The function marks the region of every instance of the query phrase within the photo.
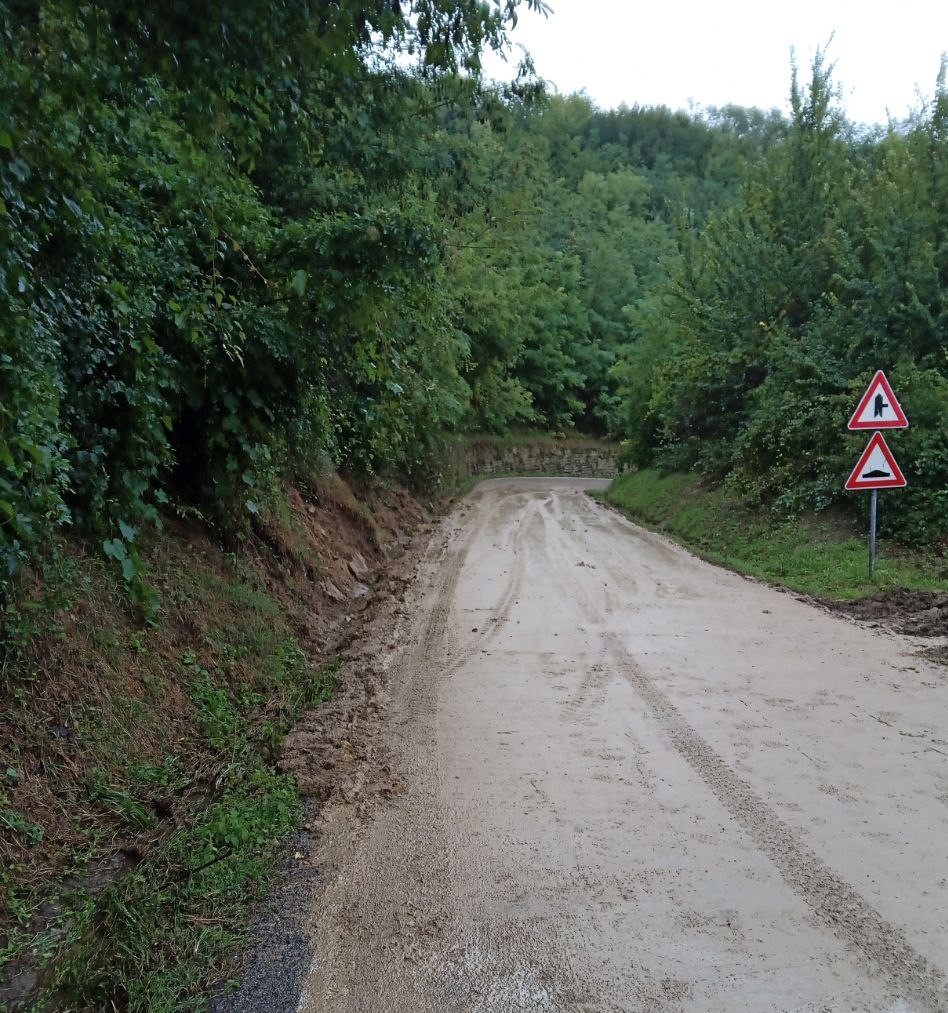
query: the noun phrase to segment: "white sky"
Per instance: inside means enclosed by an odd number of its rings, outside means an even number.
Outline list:
[[[704,0],[547,0],[554,11],[547,19],[522,7],[512,41],[522,43],[532,53],[538,73],[564,94],[584,90],[598,105],[609,109],[622,103],[687,108],[691,102],[703,107],[729,104],[789,109],[791,47],[795,47],[802,80],[806,80],[813,52],[832,38],[827,54],[849,118],[861,123],[885,123],[889,115],[898,120],[919,105],[918,92],[929,98],[933,95],[942,53],[948,51],[948,0],[904,0],[882,3],[877,0]],[[491,58],[487,71],[498,78],[511,78],[512,69]]]

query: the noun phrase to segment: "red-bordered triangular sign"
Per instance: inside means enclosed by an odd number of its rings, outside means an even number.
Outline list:
[[[844,486],[848,490],[861,490],[905,487],[908,484],[882,434],[877,431],[872,437]]]
[[[849,430],[870,430],[906,428],[909,423],[883,371],[879,369],[874,376],[847,425]]]

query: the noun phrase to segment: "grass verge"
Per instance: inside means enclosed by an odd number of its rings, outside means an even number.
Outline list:
[[[875,581],[868,581],[866,540],[838,519],[822,515],[787,521],[744,508],[719,489],[704,489],[693,474],[663,474],[647,469],[619,476],[599,498],[623,511],[631,518],[668,535],[707,560],[751,576],[810,595],[846,600],[898,588],[917,590],[948,590],[948,559],[912,551],[880,540]]]

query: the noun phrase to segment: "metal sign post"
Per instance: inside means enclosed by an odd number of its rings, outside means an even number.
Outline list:
[[[907,482],[879,429],[905,429],[909,422],[882,370],[876,373],[848,423],[848,430],[874,430],[873,435],[846,483],[845,488],[850,491],[871,490],[869,541],[869,580],[873,581],[875,572],[878,501],[878,488],[904,488]]]
[[[874,578],[874,574],[876,557],[876,537],[877,513],[878,489],[873,488],[871,492],[870,513],[869,552],[869,579],[871,582]]]

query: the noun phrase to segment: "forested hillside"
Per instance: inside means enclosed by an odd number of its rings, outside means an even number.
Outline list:
[[[854,131],[834,105],[829,74],[818,65],[807,88],[795,83],[793,120],[734,107],[692,116],[660,109],[598,110],[582,97],[544,98],[529,75],[502,91],[476,85],[481,49],[500,45],[515,5],[487,16],[477,4],[415,4],[413,16],[390,5],[217,5],[205,16],[174,6],[0,4],[5,72],[0,90],[3,365],[0,507],[8,575],[59,530],[94,536],[137,583],[136,538],[170,500],[194,506],[224,531],[244,529],[285,473],[335,465],[366,475],[382,469],[430,480],[444,432],[525,426],[604,433],[630,440],[630,460],[701,470],[793,512],[832,503],[852,449],[837,438],[852,397],[872,368],[888,367],[912,409],[913,428],[899,449],[915,480],[899,504],[898,533],[919,542],[944,534],[945,436],[946,95],[912,124],[873,135]]]
[[[909,489],[886,502],[886,527],[907,543],[945,548],[948,531],[948,95],[943,68],[936,100],[913,121],[870,134],[846,122],[836,102],[829,70],[818,59],[806,88],[794,80],[792,121],[785,137],[767,147],[742,182],[739,200],[709,217],[706,226],[684,230],[653,303],[636,308],[620,374],[626,420],[617,427],[629,438],[632,460],[679,470],[695,470],[727,484],[740,496],[794,517],[844,500],[851,511],[864,505],[841,490],[864,440],[844,436],[847,421],[874,370],[886,368],[909,415],[911,429],[892,438],[894,449],[909,478]]]
[[[634,335],[628,313],[654,292],[676,255],[679,218],[697,224],[736,195],[744,165],[782,131],[779,120],[730,109],[706,123],[662,110],[597,111],[583,98],[544,100],[529,76],[504,90],[478,88],[474,78],[482,48],[500,45],[516,4],[487,15],[478,4],[413,4],[411,14],[389,4],[221,4],[200,14],[179,6],[58,3],[1,5],[4,74],[0,89],[3,365],[0,496],[6,581],[58,532],[70,531],[103,545],[140,599],[147,600],[136,545],[170,502],[193,508],[224,533],[244,530],[286,474],[340,466],[363,476],[385,468],[421,481],[431,478],[443,433],[514,426],[616,432],[622,417],[612,367]]]
[[[419,475],[429,466],[433,440],[471,414],[476,371],[484,389],[505,383],[497,346],[476,346],[461,324],[478,302],[494,298],[487,278],[473,276],[465,255],[488,211],[497,154],[487,143],[476,167],[465,158],[481,130],[521,99],[478,95],[469,78],[482,48],[499,45],[516,3],[491,11],[479,3],[312,3],[130,4],[57,2],[0,4],[3,67],[0,98],[3,396],[0,400],[0,505],[6,573],[11,574],[54,534],[67,529],[102,541],[140,593],[136,544],[142,525],[156,525],[168,501],[193,507],[224,532],[239,531],[259,512],[281,473],[340,465],[365,474],[384,466]],[[420,70],[400,69],[406,53],[415,53]]]

